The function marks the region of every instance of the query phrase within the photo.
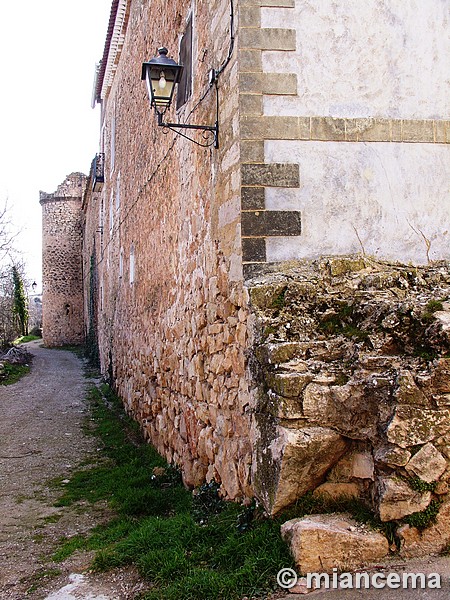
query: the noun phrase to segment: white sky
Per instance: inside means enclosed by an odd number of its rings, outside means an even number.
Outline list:
[[[70,172],[79,171],[88,174],[91,162],[98,149],[100,110],[98,105],[94,111],[90,106],[95,64],[102,56],[112,0],[0,0],[0,15],[2,26],[0,32],[1,77],[0,82],[0,207],[7,198],[14,226],[22,230],[17,245],[22,251],[30,280],[35,279],[41,290],[41,208],[39,202],[39,190],[52,193]]]

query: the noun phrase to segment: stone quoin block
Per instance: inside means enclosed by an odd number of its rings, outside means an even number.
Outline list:
[[[241,187],[241,204],[242,210],[264,210],[265,206],[265,187]]]
[[[244,115],[241,119],[241,135],[242,139],[289,140],[311,140],[310,123],[310,117],[280,116],[246,117]]]
[[[245,164],[241,166],[242,181],[242,185],[252,186],[253,185],[260,186],[281,187],[296,188],[300,186],[299,165],[293,164],[280,164],[274,163],[272,164]]]
[[[278,50],[291,51],[296,49],[296,31],[291,29],[273,28],[240,28],[240,43],[242,48],[250,48],[264,50]]]
[[[240,92],[245,93],[275,95],[297,95],[297,75],[293,73],[240,73]]]
[[[301,233],[301,213],[297,211],[256,211],[254,212],[242,212],[241,217],[242,236],[299,236]]]
[[[266,248],[265,239],[261,237],[262,238],[243,238],[242,242],[243,262],[266,262]]]

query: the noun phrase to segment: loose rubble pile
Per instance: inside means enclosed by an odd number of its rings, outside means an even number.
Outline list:
[[[27,351],[25,347],[13,346],[5,353],[0,357],[0,381],[6,379],[8,375],[5,368],[5,363],[17,365],[25,365],[30,364],[32,359],[32,355]]]
[[[256,492],[268,512],[275,515],[307,492],[359,498],[371,507],[382,522],[396,522],[401,555],[413,556],[440,551],[450,543],[450,496],[448,492],[450,449],[450,270],[447,264],[416,267],[384,263],[360,257],[342,257],[292,265],[279,272],[256,278],[251,282],[250,295],[255,318],[255,349],[254,372],[260,383],[257,394],[255,437],[257,445],[254,467]],[[297,524],[302,531],[300,545],[306,548],[305,536],[311,527]],[[327,538],[327,544],[338,546]]]

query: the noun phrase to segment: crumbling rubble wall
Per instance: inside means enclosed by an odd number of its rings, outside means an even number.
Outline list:
[[[383,522],[397,522],[405,556],[441,550],[450,540],[448,480],[450,476],[450,271],[447,263],[418,267],[384,263],[361,257],[340,257],[293,264],[276,272],[255,278],[250,283],[250,295],[254,316],[254,375],[259,381],[255,402],[254,436],[255,446],[253,469],[255,491],[269,513],[277,514],[307,492],[358,497],[367,503]],[[435,514],[448,525],[440,528],[440,535],[424,534],[407,524],[408,516],[423,511]]]

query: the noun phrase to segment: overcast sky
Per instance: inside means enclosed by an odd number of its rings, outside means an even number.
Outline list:
[[[1,74],[0,91],[0,206],[7,198],[15,226],[22,229],[17,245],[23,250],[29,279],[36,280],[41,290],[41,208],[39,204],[39,190],[52,193],[69,173],[76,171],[88,173],[91,161],[98,149],[100,108],[92,109],[90,105],[95,65],[102,56],[112,0],[25,0],[9,2],[1,0],[2,27],[0,37]]]

